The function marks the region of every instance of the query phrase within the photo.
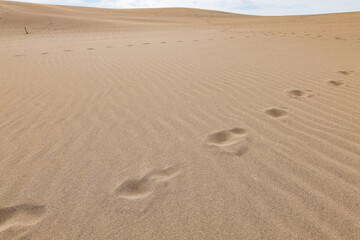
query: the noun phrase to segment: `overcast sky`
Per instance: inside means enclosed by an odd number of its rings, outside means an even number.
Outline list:
[[[53,4],[83,6],[112,8],[146,8],[169,7],[186,7],[208,9],[219,10],[239,13],[259,15],[280,15],[309,14],[356,11],[360,11],[360,0],[24,0],[21,2],[27,2]]]

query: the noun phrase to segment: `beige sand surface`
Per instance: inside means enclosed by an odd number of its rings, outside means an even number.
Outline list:
[[[342,239],[360,239],[360,13],[281,17],[259,17],[192,9],[157,9],[117,10],[41,5],[0,1],[0,239]],[[24,25],[30,34],[24,34]]]

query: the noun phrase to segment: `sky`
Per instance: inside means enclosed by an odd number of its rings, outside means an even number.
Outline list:
[[[255,15],[298,15],[311,14],[328,13],[343,12],[360,11],[360,0],[22,0],[22,2],[27,2],[53,4],[94,7],[113,8],[147,8],[170,7],[184,7],[208,9]]]

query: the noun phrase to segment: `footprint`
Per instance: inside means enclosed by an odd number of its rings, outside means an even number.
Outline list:
[[[192,41],[197,42],[199,40],[194,40]]]
[[[22,204],[20,205],[16,205],[8,207],[0,208],[0,232],[4,231],[9,228],[16,226],[30,226],[35,224],[39,222],[45,217],[46,207],[42,205]]]
[[[168,42],[161,42],[161,44],[166,44]]]
[[[245,129],[239,128],[233,128],[228,130],[224,130],[212,133],[205,138],[205,143],[210,146],[214,146],[221,150],[223,152],[236,155],[239,156],[243,155],[248,150],[249,138],[247,133]]]
[[[178,42],[184,42],[181,40],[177,40],[179,41],[175,41]]]
[[[303,91],[305,90],[293,89],[289,89],[291,90],[287,90],[287,93],[289,97],[294,98],[309,97],[313,96],[313,92],[311,90],[307,90]]]
[[[133,47],[131,46],[134,46],[130,44],[126,46]]]
[[[145,176],[145,177],[138,179],[133,179],[125,180],[115,191],[115,195],[122,198],[131,199],[139,199],[144,198],[150,195],[154,190],[154,183]]]
[[[333,80],[329,80],[331,81],[327,81],[327,84],[334,86],[340,86],[345,84],[346,83],[340,80],[339,81]]]
[[[176,176],[180,173],[180,165],[176,165],[163,169],[155,169],[149,172],[144,176],[140,178],[129,179],[122,182],[119,187],[115,189],[114,195],[121,198],[130,199],[141,199],[146,197],[152,194],[155,190],[159,183],[168,181],[169,180]]]
[[[350,70],[351,71],[340,70],[342,71],[337,72],[344,75],[350,75],[354,73],[354,72]]]
[[[89,48],[86,50],[94,50],[94,48]]]
[[[152,43],[150,43],[143,43],[143,45],[148,45]]]
[[[170,179],[176,176],[180,173],[181,168],[180,165],[174,165],[164,169],[155,169],[149,172],[146,176],[150,179],[154,180],[158,182],[165,181]]]
[[[42,52],[41,55],[46,55],[50,53],[47,52]]]
[[[274,118],[282,118],[288,116],[288,111],[284,109],[273,107],[266,109],[265,112],[268,116],[269,115]]]

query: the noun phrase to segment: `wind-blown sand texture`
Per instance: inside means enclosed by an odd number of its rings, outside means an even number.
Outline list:
[[[0,1],[0,145],[0,239],[320,239],[360,239],[360,13],[281,17],[259,17],[193,9],[156,9],[116,10],[42,5]],[[25,34],[24,25],[29,33]]]

